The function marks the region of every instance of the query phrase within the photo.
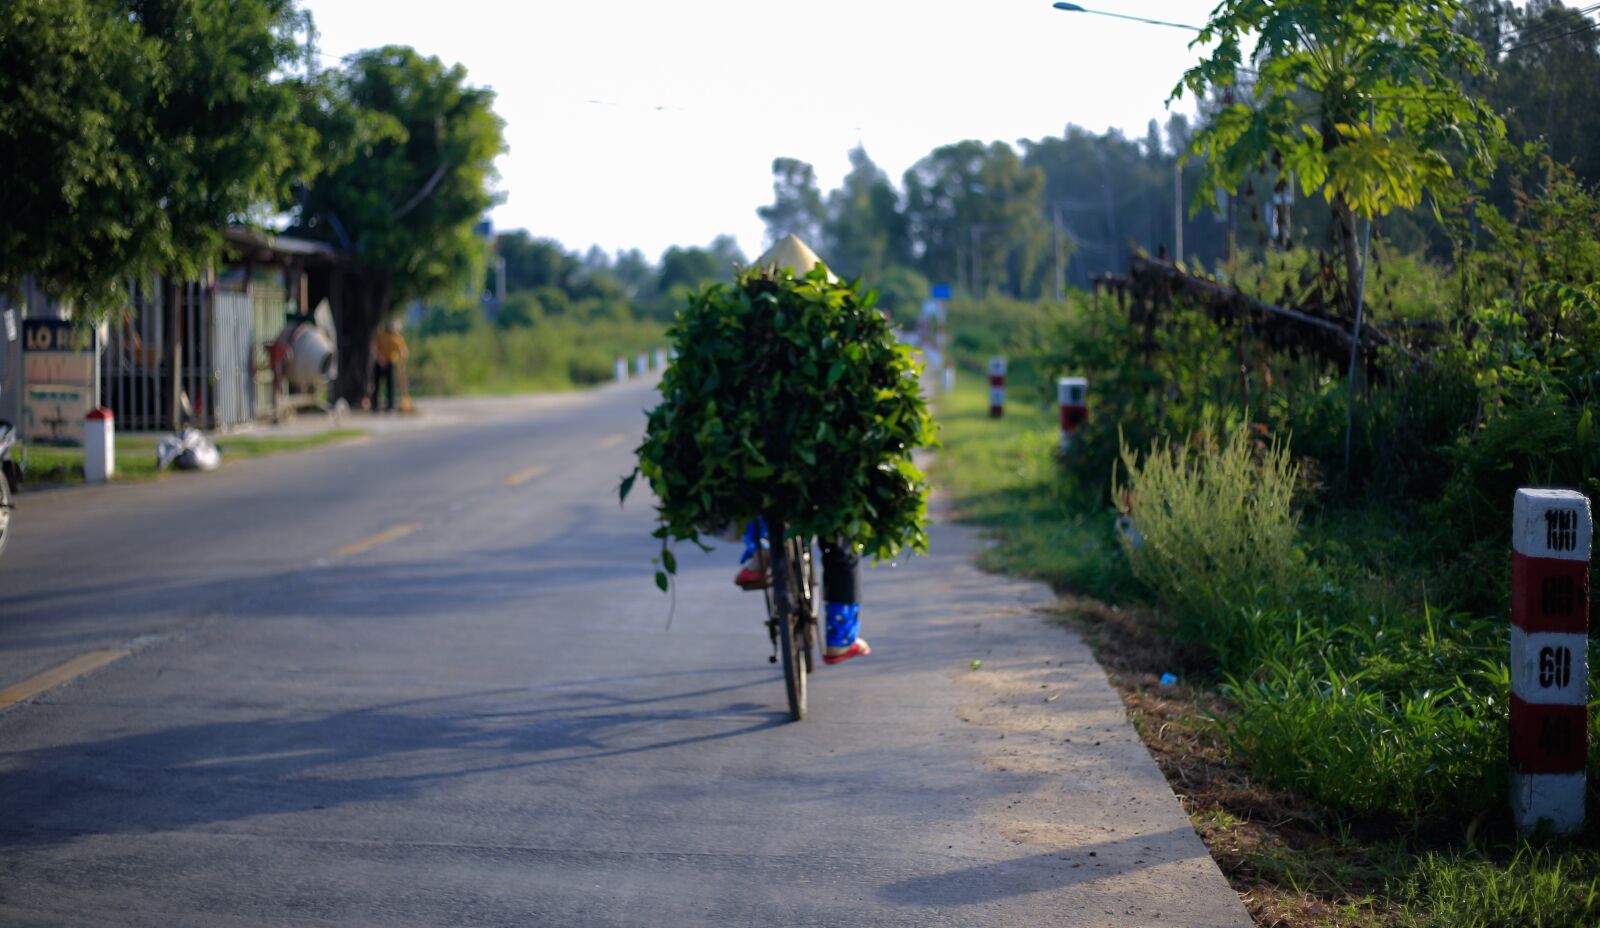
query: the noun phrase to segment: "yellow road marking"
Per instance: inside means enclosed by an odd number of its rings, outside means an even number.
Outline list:
[[[125,650],[96,650],[76,657],[52,669],[43,672],[6,689],[0,691],[0,708],[4,708],[32,698],[48,690],[117,661],[131,652]]]
[[[505,478],[504,485],[511,487],[518,486],[544,474],[549,468],[544,465],[535,465]]]
[[[628,440],[629,436],[627,433],[617,433],[601,439],[598,446],[603,449],[612,447]]]
[[[351,556],[360,554],[382,545],[405,537],[417,531],[422,527],[422,523],[405,523],[388,529],[366,538],[339,548],[333,553],[337,556]]]

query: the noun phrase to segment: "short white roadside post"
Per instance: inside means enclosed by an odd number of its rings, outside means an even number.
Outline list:
[[[647,352],[641,352],[636,356],[635,363],[635,375],[642,376],[649,371],[649,358]]]
[[[1060,420],[1060,428],[1059,451],[1064,452],[1069,450],[1075,441],[1077,432],[1087,418],[1087,379],[1082,377],[1063,377],[1057,379]]]
[[[90,410],[86,417],[84,437],[84,470],[86,483],[99,483],[109,481],[115,474],[115,429],[113,412],[104,406]]]
[[[619,383],[626,382],[628,378],[628,367],[626,359],[622,356],[618,356],[615,362],[615,380]]]
[[[1003,356],[994,356],[989,359],[989,376],[990,394],[989,417],[994,418],[1002,418],[1004,411],[1006,388],[1006,380],[1007,362]]]
[[[953,392],[955,387],[955,370],[953,365],[947,362],[943,369],[943,391],[947,393]]]
[[[668,358],[666,349],[659,348],[654,350],[654,365],[656,370],[663,372],[668,365]]]
[[[1510,743],[1512,813],[1519,832],[1533,832],[1543,820],[1558,834],[1580,829],[1585,817],[1587,734],[1587,661],[1589,598],[1588,574],[1592,529],[1589,499],[1574,490],[1522,488],[1515,493],[1513,517]]]

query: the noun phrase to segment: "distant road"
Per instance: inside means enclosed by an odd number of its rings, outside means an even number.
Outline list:
[[[0,706],[0,773],[0,925],[704,926],[1249,925],[1249,919],[1201,846],[1081,642],[1032,611],[1049,597],[1035,586],[987,577],[970,566],[976,540],[964,529],[936,526],[934,556],[868,572],[864,627],[876,653],[815,677],[809,721],[790,725],[761,622],[761,598],[734,589],[735,551],[682,551],[676,606],[652,586],[649,494],[618,508],[615,493],[655,394],[645,384],[611,387],[558,403],[507,405],[502,414],[228,466],[215,474],[26,496],[0,570]]]

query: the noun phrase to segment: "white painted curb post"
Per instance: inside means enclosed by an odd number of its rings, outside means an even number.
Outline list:
[[[989,365],[990,403],[989,414],[990,418],[1001,418],[1004,412],[1007,362],[1003,356],[990,357]]]
[[[1517,829],[1526,834],[1546,820],[1557,833],[1569,833],[1581,828],[1585,815],[1587,732],[1587,661],[1589,598],[1588,572],[1592,531],[1589,499],[1573,490],[1521,488],[1515,494],[1513,520],[1510,740],[1512,810]]]
[[[1059,450],[1064,453],[1071,448],[1076,438],[1076,434],[1087,418],[1087,379],[1082,377],[1062,377],[1057,380],[1060,417],[1060,429]]]
[[[667,350],[658,348],[654,353],[654,366],[657,371],[664,371],[668,365]]]
[[[644,352],[640,352],[636,357],[635,362],[635,375],[642,376],[647,373],[649,369],[648,362],[648,354]]]
[[[628,371],[627,362],[624,357],[619,356],[616,360],[615,365],[615,380],[619,383],[625,382],[628,378]]]
[[[86,483],[99,483],[109,481],[114,475],[115,468],[114,447],[114,414],[109,408],[99,407],[90,411],[86,416],[84,446],[84,470]]]
[[[943,390],[947,393],[953,392],[955,388],[955,370],[952,364],[947,363],[943,369]]]

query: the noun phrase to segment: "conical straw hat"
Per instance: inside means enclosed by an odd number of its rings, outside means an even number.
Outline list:
[[[762,271],[780,272],[791,269],[797,277],[808,273],[818,265],[825,263],[801,240],[791,233],[778,242],[754,261],[753,266]],[[828,275],[828,280],[837,280],[830,271]]]

